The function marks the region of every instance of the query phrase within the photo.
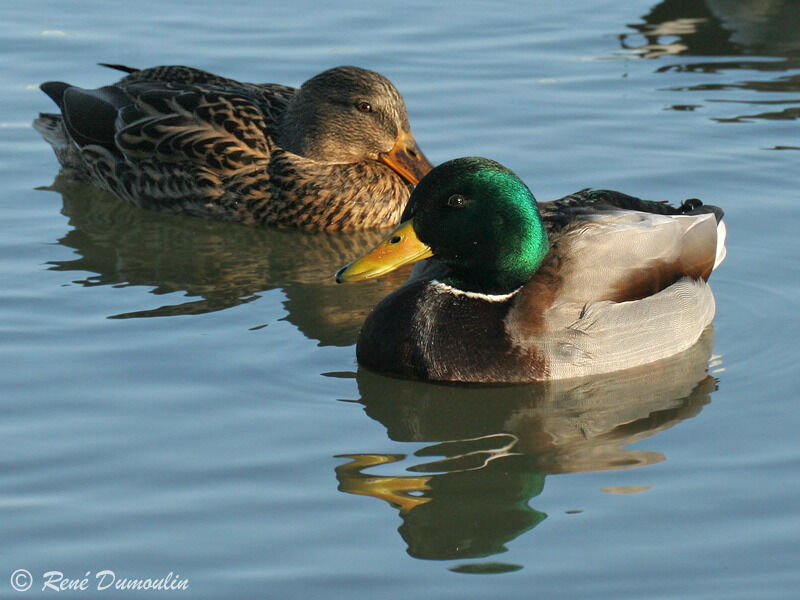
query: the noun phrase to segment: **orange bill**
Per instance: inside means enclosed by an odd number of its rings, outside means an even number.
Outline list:
[[[378,154],[378,159],[390,167],[411,184],[416,185],[433,167],[419,148],[411,133],[401,132],[390,152]]]
[[[413,220],[407,220],[394,229],[386,238],[367,254],[339,270],[336,275],[336,281],[340,283],[345,282],[358,281],[381,276],[396,269],[401,266],[433,256],[431,248],[419,240],[413,227]]]

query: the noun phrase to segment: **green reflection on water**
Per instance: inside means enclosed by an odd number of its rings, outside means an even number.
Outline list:
[[[523,568],[521,565],[497,562],[488,562],[486,563],[473,563],[455,566],[448,569],[454,572],[470,574],[497,574],[517,571]]]
[[[443,560],[483,558],[507,551],[507,543],[540,524],[547,516],[528,504],[543,491],[546,474],[610,470],[655,464],[666,459],[662,452],[624,448],[697,415],[709,401],[717,381],[706,373],[714,336],[710,328],[695,346],[683,354],[644,367],[602,377],[518,386],[470,386],[438,385],[390,379],[360,369],[356,375],[362,404],[367,415],[384,426],[391,441],[428,444],[411,454],[351,453],[338,455],[349,460],[335,468],[340,491],[382,499],[399,511],[402,523],[398,530],[411,556],[424,559]],[[456,567],[459,572],[497,572],[480,565]],[[403,467],[404,473],[384,474],[394,466]]]

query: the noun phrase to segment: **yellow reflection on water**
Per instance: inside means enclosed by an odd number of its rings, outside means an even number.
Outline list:
[[[709,401],[717,381],[707,373],[713,342],[713,332],[710,328],[696,345],[683,354],[639,368],[607,376],[518,386],[470,386],[438,385],[393,379],[358,370],[357,379],[365,414],[385,426],[390,440],[415,444],[412,453],[341,453],[348,461],[335,468],[340,491],[379,498],[398,510],[402,523],[398,530],[406,544],[409,554],[418,558],[444,560],[485,557],[504,552],[508,542],[541,523],[547,515],[531,507],[530,502],[544,490],[545,475],[633,468],[657,463],[667,459],[662,451],[625,448],[697,415]],[[649,485],[604,488],[607,493],[630,494],[646,491]],[[387,473],[393,466],[400,467],[397,473]]]

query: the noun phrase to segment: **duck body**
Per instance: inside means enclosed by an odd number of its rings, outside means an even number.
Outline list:
[[[53,147],[66,173],[141,207],[247,223],[336,231],[390,226],[397,223],[413,186],[431,167],[412,136],[404,102],[396,88],[381,74],[356,67],[337,67],[315,76],[298,89],[283,85],[239,82],[190,67],[165,66],[139,70],[117,65],[106,65],[129,73],[115,84],[89,91],[60,82],[46,82],[41,88],[58,104],[62,114],[41,114],[33,125]]]
[[[391,252],[394,246],[404,246],[412,232],[426,250],[417,250],[415,255],[434,258],[418,266],[407,284],[385,297],[367,318],[358,339],[357,356],[360,365],[387,375],[435,381],[476,382],[521,382],[579,377],[631,368],[677,354],[693,345],[713,319],[716,304],[707,279],[724,256],[724,228],[721,211],[693,199],[676,208],[660,202],[644,201],[612,191],[586,190],[553,202],[537,204],[525,185],[511,172],[490,160],[470,158],[453,160],[438,167],[414,191],[401,226],[370,255],[339,272],[339,280],[359,279],[386,272],[385,263],[402,264]],[[463,233],[448,233],[454,223]],[[463,204],[450,207],[457,195]]]

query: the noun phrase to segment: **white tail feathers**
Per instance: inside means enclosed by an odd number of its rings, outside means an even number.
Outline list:
[[[726,249],[725,245],[726,235],[726,227],[724,221],[720,220],[717,226],[717,241],[715,262],[712,270],[717,268],[722,263],[726,256]]]

